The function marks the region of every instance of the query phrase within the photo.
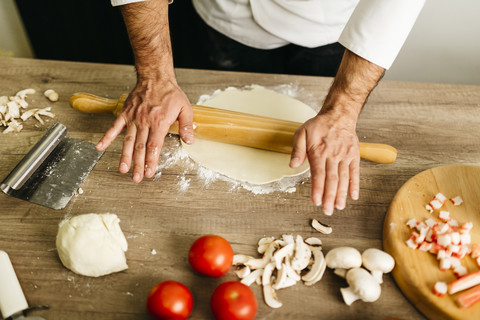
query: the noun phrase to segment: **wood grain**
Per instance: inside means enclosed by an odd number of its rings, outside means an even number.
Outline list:
[[[256,194],[227,182],[219,180],[208,182],[198,174],[198,168],[185,159],[162,169],[159,179],[132,184],[130,174],[123,175],[117,172],[123,136],[115,140],[83,184],[84,194],[77,196],[61,211],[48,209],[0,194],[0,248],[9,254],[29,304],[50,304],[50,310],[34,313],[49,319],[150,319],[145,310],[147,292],[159,281],[169,279],[181,281],[192,290],[196,302],[191,319],[211,319],[208,303],[211,293],[220,282],[236,279],[232,272],[219,279],[208,279],[194,274],[189,268],[187,258],[188,248],[198,236],[209,233],[221,235],[231,242],[235,253],[254,254],[257,240],[265,235],[278,236],[284,233],[319,236],[309,225],[310,219],[315,218],[333,227],[333,233],[322,237],[325,251],[341,245],[353,246],[361,250],[372,247],[381,248],[383,220],[391,201],[398,190],[407,180],[423,170],[446,164],[480,164],[480,130],[476,130],[480,121],[480,87],[382,81],[371,95],[358,121],[357,132],[360,140],[390,144],[399,150],[395,164],[384,165],[361,161],[360,201],[348,201],[345,209],[328,218],[310,201],[310,179],[297,184],[293,193]],[[38,92],[30,98],[32,108],[51,106],[57,121],[67,125],[71,137],[96,143],[114,120],[113,116],[101,114],[82,114],[70,108],[68,98],[75,92],[82,91],[117,99],[123,92],[131,91],[136,82],[133,66],[93,64],[8,58],[0,58],[0,95],[12,95],[22,88],[33,87]],[[327,270],[323,279],[313,287],[300,285],[277,292],[284,307],[273,311],[264,304],[260,287],[252,286],[259,303],[258,319],[379,319],[384,318],[425,319],[397,288],[391,275],[385,275],[381,298],[373,304],[356,302],[348,308],[342,301],[339,288],[347,284]],[[55,239],[59,222],[66,217],[91,212],[112,212],[118,215],[129,244],[127,259],[129,267],[127,271],[100,278],[89,278],[76,275],[63,267],[55,250]],[[289,85],[297,98],[318,110],[331,83],[331,78],[222,72],[178,69],[176,73],[178,82],[193,103],[201,96],[229,86],[241,87],[256,84],[271,88]],[[0,135],[0,180],[4,179],[53,122],[49,121],[44,127],[32,119],[24,123],[25,129],[17,134]],[[178,137],[168,136],[161,157],[163,165],[168,159],[167,154],[178,149]],[[55,89],[60,95],[60,100],[52,105],[42,94],[45,89]],[[189,180],[188,188],[180,190],[181,179]]]
[[[412,231],[404,224],[413,217],[419,221],[423,221],[428,218],[438,219],[438,210],[431,214],[425,209],[425,205],[439,192],[450,198],[461,196],[464,202],[461,206],[454,206],[449,200],[442,209],[450,212],[450,216],[460,222],[473,222],[474,227],[471,231],[472,243],[480,244],[480,166],[469,166],[453,165],[429,169],[416,175],[405,183],[394,197],[385,219],[383,233],[384,249],[395,257],[396,263],[393,275],[398,285],[409,299],[425,314],[433,319],[480,319],[480,303],[468,309],[462,309],[457,306],[453,298],[459,294],[442,298],[434,295],[432,291],[434,284],[438,281],[450,282],[456,279],[452,271],[440,271],[438,261],[434,255],[409,248],[405,243]],[[479,269],[473,258],[467,257],[461,260],[470,273]]]

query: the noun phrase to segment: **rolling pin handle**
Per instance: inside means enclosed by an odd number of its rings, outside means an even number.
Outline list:
[[[100,97],[92,94],[79,92],[74,94],[70,98],[70,105],[75,109],[82,112],[91,113],[113,113],[117,112],[119,102],[121,101],[123,107],[123,103],[126,97],[122,101],[123,94],[119,99],[112,99]]]
[[[396,161],[397,151],[394,147],[386,144],[374,143],[360,143],[359,145],[360,153],[360,157],[363,159],[383,164],[390,164]]]

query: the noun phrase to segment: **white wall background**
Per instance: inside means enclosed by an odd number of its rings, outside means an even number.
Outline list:
[[[480,0],[427,0],[426,4],[399,55],[390,70],[386,73],[385,78],[392,80],[468,84],[480,85]],[[13,0],[0,0],[0,54],[7,54],[19,57],[34,57]]]
[[[6,56],[25,57],[29,58],[33,57],[33,53],[22,23],[15,4],[13,0],[0,0],[0,55]]]
[[[480,0],[427,0],[426,4],[400,53],[389,71],[385,74],[385,79],[395,80],[446,83],[471,84],[480,85]]]

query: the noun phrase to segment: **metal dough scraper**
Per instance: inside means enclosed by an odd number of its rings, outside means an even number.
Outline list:
[[[31,202],[57,210],[65,207],[103,154],[105,151],[97,151],[94,144],[66,137],[67,129],[65,125],[56,122],[19,163],[5,179],[0,186],[3,192],[14,197]]]

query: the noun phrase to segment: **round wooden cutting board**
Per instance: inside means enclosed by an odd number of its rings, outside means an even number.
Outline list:
[[[383,240],[384,250],[391,254],[396,260],[396,265],[393,271],[393,276],[396,282],[407,298],[425,315],[431,319],[463,319],[467,320],[480,319],[480,302],[468,309],[461,309],[456,304],[453,296],[447,295],[442,298],[435,296],[432,292],[432,288],[437,281],[444,281],[448,283],[456,279],[452,271],[440,271],[438,262],[433,254],[409,248],[405,242],[412,232],[405,224],[410,218],[415,218],[419,221],[423,221],[429,217],[438,219],[438,209],[430,214],[425,207],[439,191],[449,198],[461,196],[465,202],[459,206],[453,206],[452,202],[448,200],[441,210],[450,211],[450,216],[460,222],[472,222],[474,226],[471,232],[472,243],[480,243],[480,167],[459,165],[453,165],[434,168],[421,172],[406,182],[396,194],[390,206],[384,222],[383,231]],[[462,259],[462,264],[471,272],[479,270],[474,260],[469,256]]]

